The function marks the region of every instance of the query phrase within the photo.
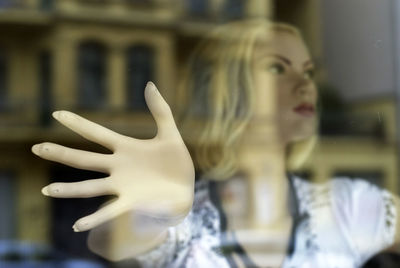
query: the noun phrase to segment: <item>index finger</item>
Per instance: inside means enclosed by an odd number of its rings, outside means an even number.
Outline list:
[[[98,124],[88,120],[74,113],[67,111],[57,111],[52,114],[55,119],[65,126],[81,136],[89,140],[104,146],[109,149],[114,151],[117,145],[121,140],[126,137],[113,131]]]

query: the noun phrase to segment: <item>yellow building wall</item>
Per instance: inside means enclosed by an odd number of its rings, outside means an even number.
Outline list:
[[[48,243],[50,240],[49,234],[50,226],[50,204],[49,199],[39,194],[42,187],[47,183],[48,175],[46,172],[46,163],[32,157],[29,144],[19,144],[12,143],[1,147],[3,152],[7,150],[7,154],[1,158],[0,165],[0,170],[10,171],[15,176],[16,182],[15,184],[16,188],[15,196],[16,196],[15,212],[16,228],[16,238],[20,240],[42,242]]]
[[[63,19],[45,26],[31,36],[29,46],[17,35],[1,39],[0,43],[6,47],[10,58],[9,86],[10,90],[10,102],[18,107],[19,103],[26,104],[20,109],[15,109],[12,114],[0,114],[1,122],[13,122],[17,124],[0,130],[0,144],[10,153],[0,156],[0,169],[10,169],[15,172],[18,183],[17,204],[18,239],[25,240],[50,242],[49,231],[51,224],[50,199],[40,195],[40,189],[49,182],[47,163],[30,154],[30,146],[38,141],[51,140],[59,143],[72,142],[85,147],[88,143],[57,123],[44,130],[39,124],[37,104],[40,99],[37,58],[41,49],[49,50],[53,56],[53,80],[52,91],[55,109],[77,109],[77,48],[80,43],[87,40],[96,40],[107,47],[108,101],[107,109],[102,111],[79,111],[82,115],[124,134],[139,137],[148,137],[155,133],[155,123],[149,114],[126,112],[126,92],[125,85],[126,67],[125,52],[128,47],[135,44],[148,44],[155,49],[155,80],[161,93],[172,106],[180,105],[175,102],[175,91],[179,77],[178,70],[182,68],[177,49],[177,35],[199,38],[208,32],[211,24],[199,25],[184,22],[172,30],[166,27],[176,23],[181,11],[163,1],[154,1],[161,4],[155,8],[143,7],[138,9],[124,4],[120,1],[111,1],[106,4],[84,4],[83,1],[61,0],[56,2],[56,8],[64,15]],[[398,188],[397,154],[396,150],[395,103],[387,100],[379,100],[351,107],[354,113],[373,112],[384,119],[387,136],[384,141],[380,141],[347,137],[337,138],[328,138],[322,137],[314,152],[305,164],[304,169],[312,172],[314,181],[326,181],[338,170],[382,170],[385,177],[383,185],[394,191]],[[311,53],[318,59],[323,53],[320,42],[318,0],[305,2],[298,18],[294,18],[302,28],[311,48]],[[255,16],[268,13],[273,1],[249,1],[247,7],[247,16]],[[259,152],[253,154],[255,161],[260,159]],[[214,8],[219,5],[218,1],[214,1]],[[35,6],[34,0],[30,0],[30,5]]]

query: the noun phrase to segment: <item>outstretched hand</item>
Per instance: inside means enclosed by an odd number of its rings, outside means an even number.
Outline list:
[[[132,210],[150,217],[162,220],[167,223],[183,219],[190,210],[193,201],[194,169],[190,155],[175,124],[170,108],[158,91],[153,83],[149,82],[146,87],[145,92],[146,103],[156,122],[158,129],[157,135],[153,138],[148,140],[140,140],[119,134],[68,111],[58,111],[53,113],[53,117],[62,124],[83,137],[101,145],[111,150],[113,154],[103,154],[74,149],[47,142],[32,146],[32,152],[44,159],[61,163],[76,168],[102,172],[110,175],[108,177],[71,183],[53,183],[43,188],[42,193],[48,196],[60,198],[84,198],[105,195],[118,195],[114,202],[107,204],[94,213],[84,217],[75,222],[73,228],[76,232],[89,230],[128,211]]]

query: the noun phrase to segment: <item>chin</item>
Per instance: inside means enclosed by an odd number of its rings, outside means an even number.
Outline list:
[[[310,134],[308,135],[300,135],[296,136],[291,139],[291,142],[299,142],[304,141],[314,136],[314,134]]]
[[[306,140],[316,135],[317,134],[315,125],[313,124],[311,125],[306,125],[296,126],[292,127],[290,132],[291,134],[289,137],[289,141],[292,142],[298,142]]]
[[[283,124],[281,125],[282,133],[282,137],[286,137],[285,140],[289,143],[298,142],[309,139],[317,134],[317,117],[307,118],[297,116],[293,116],[293,114],[286,114],[286,116],[279,118]]]

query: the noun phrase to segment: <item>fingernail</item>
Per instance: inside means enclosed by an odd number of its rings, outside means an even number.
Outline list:
[[[152,87],[155,88],[155,86],[153,82],[149,81],[148,81],[147,85]]]
[[[59,119],[60,115],[60,111],[56,111],[52,113],[52,116],[57,119]]]
[[[72,227],[73,231],[76,232],[80,232],[80,231],[76,226],[76,225],[75,223]]]
[[[56,118],[58,120],[69,120],[76,119],[76,116],[72,113],[68,111],[63,110],[61,111],[57,111],[53,113],[54,118]]]
[[[32,147],[31,149],[34,154],[39,155],[44,153],[45,154],[50,152],[50,145],[46,143],[40,143],[42,144],[37,144]]]
[[[150,81],[149,81],[146,86],[151,87],[149,88],[155,92],[158,92],[156,87],[154,83]]]
[[[39,147],[39,145],[34,145],[31,149],[31,150],[35,155],[39,155],[39,150],[40,152]]]
[[[43,195],[48,196],[50,196],[48,189],[48,186],[44,187],[43,187],[41,191]]]

